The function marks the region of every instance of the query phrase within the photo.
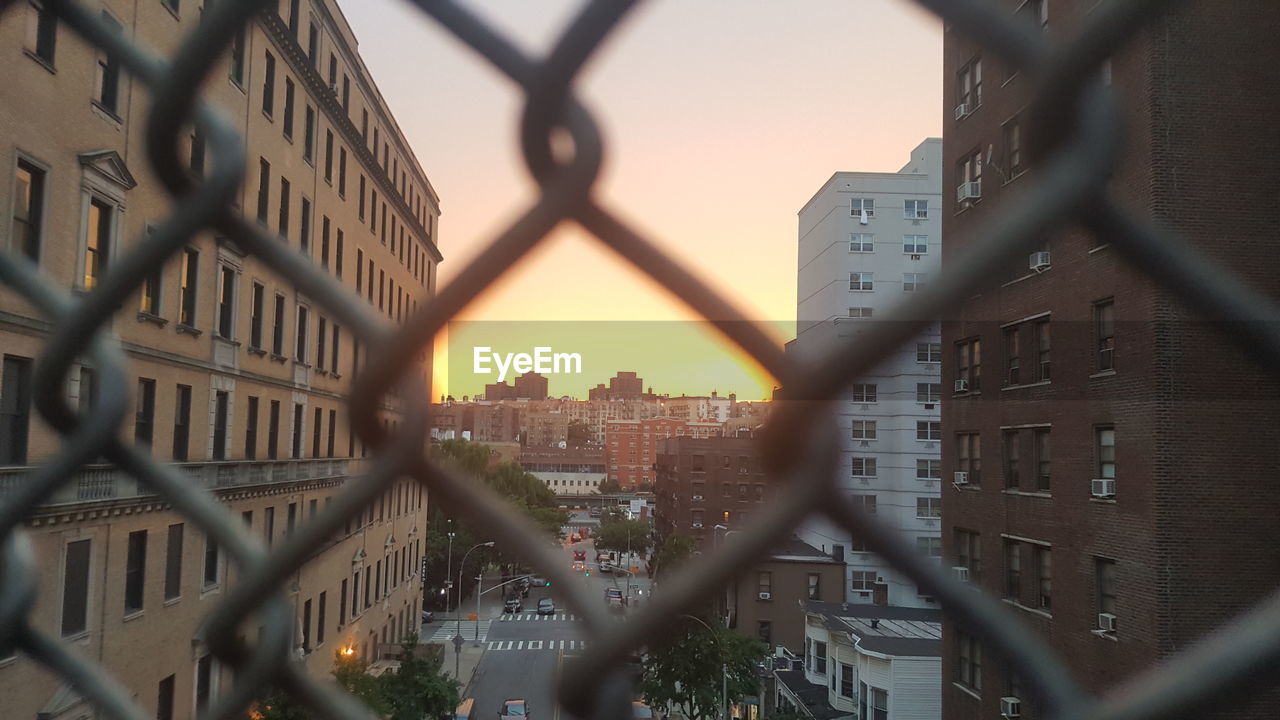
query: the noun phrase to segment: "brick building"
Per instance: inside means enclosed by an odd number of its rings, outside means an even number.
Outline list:
[[[534,372],[527,372],[515,378],[514,385],[515,398],[533,401],[542,401],[548,399],[548,378]]]
[[[757,638],[772,646],[781,645],[799,654],[804,648],[805,625],[803,613],[796,610],[805,601],[843,600],[844,564],[791,535],[774,544],[747,572],[725,587],[722,599],[721,614],[728,617],[730,628],[745,636]]]
[[[1272,541],[1280,503],[1272,478],[1275,437],[1280,437],[1280,388],[1271,369],[1252,364],[1179,291],[1160,288],[1104,239],[1068,228],[1049,233],[1031,256],[1022,255],[944,321],[943,429],[944,503],[944,560],[1005,602],[1016,619],[1043,635],[1087,691],[1100,692],[1171,658],[1265,597],[1280,583],[1280,552]],[[1123,104],[1129,136],[1109,186],[1119,203],[1173,231],[1231,273],[1230,277],[1276,299],[1280,294],[1280,260],[1274,251],[1280,172],[1268,161],[1280,147],[1274,123],[1279,91],[1259,70],[1280,63],[1280,8],[1273,4],[1189,2],[1152,21],[1102,68],[1102,80]],[[944,210],[944,266],[967,250],[965,240],[1027,192],[1039,168],[1025,148],[1031,79],[1011,71],[973,41],[949,31],[944,42],[947,189]],[[1003,698],[1024,698],[1025,685],[963,628],[945,621],[943,711],[948,720],[999,718]],[[1080,0],[1005,2],[1051,38],[1076,34],[1095,3]],[[1209,710],[1207,717],[1273,718],[1278,697],[1274,691]],[[1022,701],[1021,718],[1037,718],[1036,708]]]
[[[662,440],[670,437],[687,436],[704,438],[719,436],[722,430],[721,423],[691,423],[668,417],[658,417],[639,420],[607,421],[605,435],[605,446],[608,456],[610,479],[619,482],[624,491],[639,484],[652,484],[655,480],[654,465]]]
[[[744,434],[737,437],[707,437],[675,436],[659,441],[654,467],[656,479],[654,490],[656,496],[655,529],[661,536],[676,534],[687,535],[702,541],[712,538],[716,525],[731,529],[746,528],[749,516],[761,511],[773,494],[763,471],[762,458],[752,437]]]
[[[170,462],[217,497],[256,536],[273,543],[315,515],[359,470],[364,448],[347,425],[348,386],[369,353],[347,329],[261,261],[204,231],[155,271],[108,327],[122,342],[134,407],[121,432],[162,462]],[[236,201],[246,214],[390,321],[400,321],[431,296],[437,263],[438,198],[356,51],[356,40],[334,0],[311,0],[306,14],[296,1],[257,15],[212,71],[201,94],[242,132],[250,167]],[[0,177],[0,249],[24,255],[59,287],[86,292],[100,283],[113,264],[174,207],[146,159],[148,90],[34,2],[6,6],[0,24],[0,52],[7,72],[0,86],[0,155],[7,169]],[[198,635],[199,625],[237,579],[220,548],[178,513],[108,465],[85,468],[25,524],[43,567],[39,604],[32,619],[39,627],[104,665],[150,717],[190,719],[231,682]],[[348,646],[367,656],[417,626],[417,569],[426,532],[426,501],[420,489],[401,482],[327,543],[294,575],[289,597],[295,613],[294,645],[316,677],[328,677],[335,649]],[[0,498],[56,452],[62,440],[31,410],[32,373],[50,329],[44,317],[10,291],[0,288]],[[56,677],[22,655],[0,658],[0,692],[10,717],[81,718],[89,708]],[[200,4],[110,2],[94,5],[138,45],[169,56],[200,21]],[[97,375],[90,364],[76,364],[66,389],[73,405],[92,403]],[[198,174],[219,160],[205,157],[205,140],[195,133],[181,139],[181,155]],[[385,398],[380,415],[389,426],[399,422],[395,398]],[[429,388],[429,364],[415,367]]]

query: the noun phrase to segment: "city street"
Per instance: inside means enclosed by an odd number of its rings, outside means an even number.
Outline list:
[[[465,697],[475,698],[475,717],[488,717],[497,712],[505,699],[526,699],[531,717],[570,720],[552,701],[555,683],[566,661],[593,643],[584,625],[561,601],[562,594],[551,588],[531,588],[530,596],[523,601],[523,613],[503,614],[500,603],[490,601],[482,605],[479,633],[484,652]],[[586,551],[588,556],[589,577],[584,573],[580,581],[589,588],[589,596],[597,597],[603,605],[607,588],[614,587],[626,592],[627,578],[602,574],[594,564],[595,550],[589,538],[576,544],[565,543],[563,553],[566,565],[573,563],[573,549]],[[434,627],[433,642],[446,642],[446,662],[451,662],[452,646],[447,640],[455,630],[452,623],[437,623]],[[638,588],[640,602],[648,595],[650,583],[644,572],[643,561],[637,561],[639,578],[633,581],[633,592]],[[543,598],[552,598],[558,604],[555,615],[536,615],[537,601]],[[463,621],[460,628],[468,644],[472,643],[476,623]],[[574,525],[580,524],[575,512]]]

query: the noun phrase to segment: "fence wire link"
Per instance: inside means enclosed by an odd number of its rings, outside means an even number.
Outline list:
[[[116,720],[144,720],[142,712],[109,673],[31,622],[39,568],[22,521],[84,465],[104,456],[153,491],[225,548],[239,578],[198,631],[218,660],[236,670],[234,683],[207,710],[210,720],[235,718],[270,686],[279,687],[325,720],[369,718],[371,712],[332,684],[309,676],[289,655],[291,612],[283,587],[316,546],[400,478],[413,478],[437,498],[493,529],[494,539],[560,585],[597,642],[562,675],[558,699],[573,716],[597,719],[628,717],[631,689],[624,658],[674,632],[669,618],[696,608],[810,514],[825,514],[942,601],[946,611],[1019,672],[1046,718],[1143,719],[1189,717],[1252,681],[1274,678],[1280,665],[1280,592],[1164,665],[1127,681],[1103,698],[1081,690],[1057,656],[995,599],[955,580],[901,542],[893,530],[843,497],[834,482],[840,440],[828,412],[845,386],[928,325],[912,318],[936,317],[990,283],[989,269],[1033,248],[1042,232],[1072,221],[1109,242],[1127,261],[1200,306],[1229,341],[1267,368],[1280,369],[1280,309],[1172,234],[1123,209],[1102,190],[1122,143],[1118,105],[1096,78],[1100,63],[1177,0],[1112,0],[1093,10],[1077,33],[1054,46],[1020,25],[993,0],[913,0],[1036,80],[1027,138],[1039,168],[1028,194],[970,237],[942,277],[856,341],[809,366],[785,356],[765,331],[598,201],[592,192],[605,148],[594,117],[572,92],[578,73],[635,4],[634,0],[595,0],[587,4],[544,59],[530,58],[465,8],[448,0],[408,0],[516,82],[526,99],[519,130],[524,157],[541,190],[536,201],[416,314],[398,328],[350,297],[335,281],[232,210],[245,170],[245,150],[237,130],[196,92],[239,30],[275,8],[271,0],[228,0],[207,4],[203,22],[171,58],[154,57],[134,45],[78,1],[44,0],[88,44],[117,56],[125,70],[153,91],[146,143],[150,162],[176,203],[171,215],[112,266],[98,288],[75,298],[19,255],[0,252],[0,281],[37,308],[54,328],[37,365],[34,394],[39,412],[63,438],[62,448],[0,504],[0,655],[18,648],[69,683],[103,716]],[[786,388],[788,401],[777,408],[762,441],[771,480],[789,488],[774,506],[714,552],[694,559],[626,623],[615,623],[581,590],[533,525],[487,488],[427,459],[428,391],[409,369],[416,355],[452,318],[565,221],[578,224],[700,314]],[[112,312],[141,286],[149,269],[178,253],[196,233],[212,229],[253,254],[353,331],[363,345],[382,349],[353,381],[350,408],[354,431],[378,452],[366,475],[346,484],[333,503],[268,554],[263,542],[247,535],[214,496],[119,439],[128,404],[124,354],[109,329]],[[102,379],[99,401],[82,416],[67,404],[60,387],[78,358],[90,358]],[[193,121],[208,139],[214,169],[198,187],[189,179],[177,150],[182,129]],[[379,399],[391,391],[400,395],[404,422],[390,435],[376,418]],[[237,639],[237,628],[254,615],[266,629],[253,647]],[[575,141],[571,159],[556,158],[550,140],[564,131]],[[14,3],[0,0],[0,17]]]

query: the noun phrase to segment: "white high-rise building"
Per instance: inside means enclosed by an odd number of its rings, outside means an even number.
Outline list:
[[[787,349],[804,359],[827,355],[840,345],[863,334],[940,272],[942,139],[929,138],[911,151],[910,162],[897,173],[839,172],[832,176],[799,212],[797,338]],[[901,533],[905,542],[940,558],[940,328],[936,322],[916,338],[888,355],[882,363],[846,390],[835,412],[843,443],[838,486]],[[850,602],[886,601],[891,605],[929,607],[933,602],[911,581],[874,554],[862,551],[862,543],[826,519],[810,518],[798,531],[802,540],[846,561],[845,599]]]

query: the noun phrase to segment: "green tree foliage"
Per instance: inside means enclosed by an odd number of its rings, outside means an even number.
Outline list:
[[[637,520],[611,518],[602,522],[593,535],[595,547],[600,550],[624,552],[629,549],[634,552],[644,552],[652,545],[648,523]]]
[[[656,549],[650,563],[653,574],[656,577],[663,573],[672,571],[688,560],[692,555],[697,546],[695,541],[690,537],[682,535],[673,535],[666,538]]]
[[[622,492],[621,484],[616,480],[609,478],[607,478],[598,485],[597,490],[597,494],[616,494]]]
[[[677,708],[692,720],[701,720],[719,717],[721,707],[722,679],[727,673],[727,696],[730,703],[738,702],[748,695],[758,694],[755,666],[767,656],[768,648],[761,640],[745,637],[720,626],[714,618],[709,623],[711,630],[685,617],[686,627],[669,641],[650,651],[642,665],[641,689],[650,703],[667,714]]]
[[[394,672],[375,677],[367,674],[368,663],[354,656],[344,656],[340,650],[335,654],[333,673],[339,685],[366,704],[378,715],[389,720],[418,720],[439,716],[453,710],[459,703],[459,683],[439,673],[439,659],[420,658],[417,635],[412,633],[403,641],[399,668]],[[305,715],[270,718],[266,720],[307,720]]]
[[[478,477],[482,476],[487,472],[490,458],[490,450],[488,446],[459,439],[445,440],[432,448],[431,455],[433,459],[452,463],[469,475]]]

